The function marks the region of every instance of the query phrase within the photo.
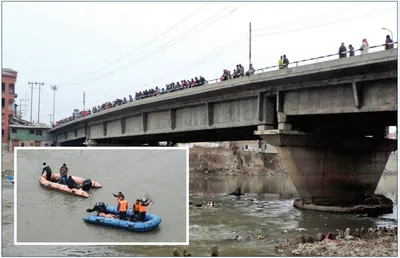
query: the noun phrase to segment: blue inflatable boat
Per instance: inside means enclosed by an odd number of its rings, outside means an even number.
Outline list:
[[[125,229],[134,232],[146,232],[154,229],[158,227],[161,222],[161,218],[158,216],[150,214],[146,214],[145,222],[133,222],[126,220],[122,220],[118,219],[101,217],[96,215],[90,215],[82,219],[88,223],[107,226],[117,228]],[[111,214],[118,215],[117,207],[115,206],[107,205],[106,208],[107,214]],[[127,217],[130,217],[132,213],[132,209],[127,209]]]

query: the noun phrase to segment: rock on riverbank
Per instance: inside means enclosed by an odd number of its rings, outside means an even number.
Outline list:
[[[238,150],[231,150],[220,147],[216,148],[196,147],[198,146],[189,149],[189,164],[191,173],[200,173],[222,175],[278,175],[287,174],[286,169],[281,160],[278,154],[253,152]]]
[[[397,257],[398,250],[397,235],[397,228],[369,229],[364,234],[363,229],[356,229],[352,235],[349,229],[341,232],[339,231],[337,235],[333,234],[334,240],[327,240],[324,234],[320,233],[315,237],[304,235],[298,235],[282,242],[276,246],[276,251],[281,254],[303,256],[384,256],[393,256]],[[322,241],[317,241],[322,239]]]

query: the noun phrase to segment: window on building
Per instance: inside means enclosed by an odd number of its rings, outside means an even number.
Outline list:
[[[5,107],[5,98],[2,98],[2,107]]]
[[[8,109],[10,110],[14,110],[14,106],[13,103],[14,105],[14,100],[13,99],[9,99],[8,104]]]
[[[9,84],[9,92],[10,94],[14,94],[15,92],[15,88],[14,90],[15,86],[14,84]]]
[[[17,129],[16,128],[12,128],[11,131],[13,133],[17,133]]]
[[[4,129],[2,129],[2,137],[4,134]]]
[[[37,129],[36,131],[36,135],[37,135],[41,136],[42,134],[42,130],[41,129]]]
[[[29,132],[29,134],[35,134],[35,130],[34,129],[30,129]]]
[[[2,92],[5,92],[5,83],[2,83]]]

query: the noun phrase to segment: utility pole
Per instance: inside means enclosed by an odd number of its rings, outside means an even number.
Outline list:
[[[30,102],[31,100],[30,105],[30,122],[32,125],[33,121],[32,118],[33,110],[32,106],[33,102],[33,85],[36,83],[32,82],[29,82],[27,83],[31,85],[31,95]]]
[[[53,116],[52,114],[53,119],[53,123],[54,125],[55,115],[55,93],[58,88],[58,87],[57,85],[52,85],[54,86],[51,86],[52,91],[53,89]]]
[[[25,107],[28,105],[26,104],[25,103],[30,100],[28,99],[20,99],[19,109],[18,116],[21,120],[22,118],[23,109],[25,112]],[[24,104],[21,103],[24,102]],[[24,109],[21,108],[24,107]]]
[[[251,22],[249,22],[249,68],[250,70],[251,60],[251,31],[252,33],[251,26]]]
[[[43,82],[41,83],[37,83],[39,86],[38,105],[38,124],[40,121],[40,100],[41,92],[41,88],[44,84]]]
[[[83,110],[85,110],[85,91],[83,91]]]

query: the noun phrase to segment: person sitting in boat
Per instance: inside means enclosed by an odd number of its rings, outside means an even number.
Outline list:
[[[44,162],[43,165],[43,169],[41,174],[42,176],[45,171],[46,173],[46,180],[50,181],[51,180],[52,172],[51,168]]]
[[[104,202],[97,202],[92,209],[88,209],[85,211],[90,212],[96,211],[98,212],[97,216],[108,218],[116,218],[116,216],[112,214],[107,214],[106,204],[105,206]]]
[[[147,200],[142,200],[144,199],[140,200],[139,211],[139,216],[138,221],[140,221],[144,222],[146,217],[146,212],[148,204],[149,206],[149,201]]]
[[[74,179],[73,180],[72,176],[69,176],[67,181],[67,185],[69,189],[75,189],[73,188],[78,189],[79,189],[79,187],[76,183]]]
[[[131,216],[130,221],[134,221],[138,220],[139,216],[139,213],[140,201],[141,200],[137,199],[136,202],[133,203],[132,210],[133,212]]]
[[[68,176],[67,177],[68,173],[68,169],[65,163],[61,166],[60,171],[60,177],[59,184],[67,184]]]
[[[128,202],[125,200],[124,195],[121,195],[119,198],[117,209],[119,213],[119,218],[120,220],[124,220],[126,217],[126,212],[128,208]]]

